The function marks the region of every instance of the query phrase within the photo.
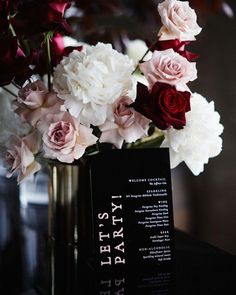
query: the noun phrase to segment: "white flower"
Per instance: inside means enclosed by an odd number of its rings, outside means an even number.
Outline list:
[[[73,46],[80,46],[81,44],[81,43],[77,41],[77,40],[71,37],[67,36],[63,36],[63,39],[64,47]]]
[[[204,164],[208,163],[209,158],[217,156],[221,152],[222,146],[222,140],[219,136],[223,131],[223,127],[220,123],[220,115],[214,109],[214,101],[208,103],[206,99],[199,94],[195,93],[190,97],[191,111],[186,113],[186,125],[184,129],[178,130],[172,128],[166,131],[165,132],[165,139],[161,147],[170,147],[170,152],[171,168],[175,168],[180,163],[184,161],[194,175],[197,175],[204,170]]]
[[[125,49],[125,51],[128,56],[133,60],[135,66],[139,64],[139,62],[146,52],[147,52],[148,48],[146,44],[143,40],[137,39],[133,40],[125,40],[126,51]],[[152,56],[152,52],[148,52],[144,59],[144,61],[145,61],[149,60]]]
[[[135,82],[131,75],[134,67],[132,61],[126,56],[114,50],[110,44],[99,43],[86,49],[86,53],[77,51],[73,51],[68,57],[64,57],[60,64],[55,68],[53,86],[59,97],[65,100],[65,105],[69,110],[72,115],[79,119],[80,123],[88,126],[91,124],[95,126],[103,124],[109,116],[112,111],[112,103],[121,96],[127,95],[135,99]]]
[[[63,36],[63,39],[64,47],[68,47],[72,46],[75,47],[82,46],[82,51],[84,52],[87,50],[85,49],[91,46],[89,44],[84,42],[80,42],[77,40],[71,37],[67,36]]]
[[[14,96],[12,96],[7,92],[4,89],[3,91],[0,87],[0,149],[5,146],[6,142],[12,134],[21,135],[28,132],[29,129],[27,125],[22,123],[19,117],[14,113],[13,104]],[[13,92],[15,91],[14,87],[8,87],[10,86],[6,87]]]

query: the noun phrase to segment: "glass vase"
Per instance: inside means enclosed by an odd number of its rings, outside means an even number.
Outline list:
[[[49,164],[49,193],[48,216],[48,228],[49,238],[59,244],[79,246],[80,251],[87,251],[91,248],[92,236],[92,218],[91,209],[92,211],[91,202],[89,180],[89,172],[87,168],[88,158],[83,157],[72,164],[68,164],[52,161]]]

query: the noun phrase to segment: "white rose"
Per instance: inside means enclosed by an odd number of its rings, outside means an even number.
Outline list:
[[[160,30],[158,34],[161,40],[165,40],[178,39],[181,41],[190,41],[195,40],[195,36],[201,32],[201,28],[197,25],[197,17],[195,11],[189,6],[189,2],[187,1],[166,0],[158,5],[158,9],[161,19],[163,25]]]
[[[131,75],[134,68],[132,61],[126,56],[114,50],[110,44],[99,43],[86,49],[86,53],[77,51],[73,51],[68,57],[64,57],[60,64],[55,68],[53,86],[59,97],[65,100],[65,105],[69,110],[72,115],[79,119],[80,123],[88,126],[91,124],[95,126],[103,124],[109,116],[112,111],[112,103],[121,96],[127,95],[134,99],[136,94],[135,91],[136,86],[135,81]]]
[[[190,97],[191,111],[186,113],[186,125],[183,129],[179,130],[172,128],[164,132],[165,134],[165,139],[161,147],[169,147],[170,151],[171,168],[175,168],[180,163],[184,161],[194,175],[197,175],[204,170],[204,164],[208,163],[209,158],[217,156],[221,152],[222,146],[222,140],[219,136],[223,131],[223,127],[220,123],[220,115],[214,109],[214,101],[208,103],[206,99],[199,94],[195,93]]]

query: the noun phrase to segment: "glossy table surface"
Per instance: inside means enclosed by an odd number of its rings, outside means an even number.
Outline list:
[[[175,230],[175,260],[172,266],[164,269],[158,269],[155,265],[147,269],[130,269],[118,273],[114,271],[107,273],[98,272],[80,263],[79,254],[73,246],[57,246],[47,239],[47,204],[31,203],[23,202],[14,180],[7,180],[0,176],[0,294],[14,295],[57,294],[87,294],[98,294],[102,295],[109,294],[124,294],[128,295],[145,294],[156,294],[160,295],[177,294],[199,295],[204,294],[236,294],[236,257],[208,244],[196,240],[179,230]]]

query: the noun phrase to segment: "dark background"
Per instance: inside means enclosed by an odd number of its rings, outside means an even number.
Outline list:
[[[197,177],[193,176],[189,170],[183,165],[181,165],[173,171],[173,183],[174,189],[173,193],[175,205],[175,221],[177,226],[186,230],[198,238],[204,240],[233,253],[236,254],[236,152],[236,118],[235,114],[236,108],[236,24],[236,5],[235,1],[226,1],[232,8],[235,14],[234,18],[229,18],[221,11],[208,12],[197,9],[199,24],[203,29],[197,40],[192,46],[195,52],[199,53],[200,57],[197,61],[198,79],[190,84],[191,91],[200,93],[209,100],[214,100],[216,110],[221,114],[221,121],[224,126],[223,139],[223,149],[221,154],[217,157],[209,160],[209,164],[205,166],[205,171]]]

